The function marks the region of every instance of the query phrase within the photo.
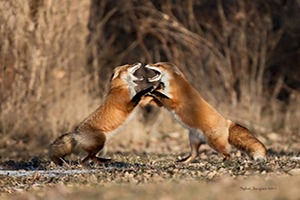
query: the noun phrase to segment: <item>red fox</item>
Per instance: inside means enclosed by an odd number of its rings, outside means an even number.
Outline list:
[[[191,150],[191,152],[189,156],[177,162],[187,163],[192,162],[198,155],[200,145],[206,143],[223,156],[224,160],[230,160],[230,155],[227,150],[228,144],[230,144],[245,152],[254,159],[265,159],[266,153],[266,148],[248,129],[223,117],[220,113],[204,100],[197,91],[197,90],[192,87],[178,67],[171,63],[162,63],[151,64],[145,65],[146,69],[153,71],[156,75],[153,77],[148,79],[149,82],[154,82],[159,81],[160,83],[158,87],[147,95],[154,98],[155,102],[150,101],[151,105],[158,101],[164,106],[183,127],[189,130],[189,139]]]
[[[96,157],[97,153],[102,150],[105,144],[106,140],[115,134],[134,117],[135,108],[143,98],[145,94],[153,90],[153,86],[141,91],[136,94],[135,87],[137,84],[133,82],[141,80],[144,78],[138,78],[133,75],[141,66],[140,62],[132,65],[126,65],[115,68],[114,72],[111,79],[110,90],[103,105],[102,105],[93,113],[82,122],[79,125],[74,132],[64,134],[55,140],[50,146],[49,154],[51,159],[58,165],[62,165],[64,157],[72,152],[73,148],[77,145],[81,147],[89,154],[82,161],[83,165],[90,159],[99,163],[104,163],[110,161],[110,159]]]

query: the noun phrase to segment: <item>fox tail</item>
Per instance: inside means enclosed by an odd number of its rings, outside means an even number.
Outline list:
[[[255,160],[260,159],[265,160],[266,154],[266,149],[264,145],[246,128],[236,123],[230,121],[229,132],[229,143],[239,149],[246,152],[247,154]]]
[[[72,150],[73,150],[77,143],[77,142],[74,137],[74,135],[77,133],[72,132],[71,133],[67,133],[62,135],[55,140],[50,146],[49,151],[49,155],[52,161],[57,164],[60,165],[64,164],[63,163],[63,160],[65,156],[71,154]]]

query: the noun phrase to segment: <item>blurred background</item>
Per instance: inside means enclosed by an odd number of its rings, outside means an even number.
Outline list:
[[[281,139],[292,142],[300,136],[300,0],[185,0],[66,0],[62,1],[50,0],[0,0],[0,154],[1,158],[24,156],[45,155],[49,145],[54,139],[63,133],[72,131],[78,124],[101,104],[109,88],[109,79],[114,67],[127,63],[142,62],[143,64],[161,61],[169,61],[175,63],[184,73],[189,81],[209,103],[225,116],[249,128],[266,144],[267,148],[274,148],[273,142]],[[121,151],[154,152],[172,153],[189,151],[187,131],[174,121],[166,110],[152,107],[147,107],[142,109],[128,126],[109,142],[108,148],[110,152]],[[286,149],[297,148],[287,144]]]

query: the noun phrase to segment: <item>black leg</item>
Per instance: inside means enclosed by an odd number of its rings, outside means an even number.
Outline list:
[[[151,87],[150,87],[146,89],[142,90],[139,92],[133,97],[128,105],[128,109],[126,110],[130,111],[139,104],[140,101],[144,95],[151,92],[154,88],[152,85]]]
[[[156,96],[156,97],[170,99],[169,97],[164,94],[163,94],[160,92],[156,91],[153,91],[149,93],[152,94]]]

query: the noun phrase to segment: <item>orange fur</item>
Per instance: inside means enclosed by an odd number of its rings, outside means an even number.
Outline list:
[[[134,109],[138,104],[145,94],[152,90],[152,88],[150,88],[143,90],[136,94],[134,90],[135,84],[132,80],[138,80],[133,74],[140,66],[140,64],[134,64],[132,65],[126,65],[116,68],[112,77],[110,90],[103,105],[102,105],[81,123],[79,125],[73,133],[65,134],[56,139],[50,146],[49,154],[51,159],[57,164],[61,165],[65,156],[71,153],[76,144],[86,151],[88,155],[82,162],[84,163],[90,159],[96,162],[102,163],[110,160],[96,157],[97,153],[102,150],[108,137],[119,131],[118,129],[124,125],[132,114]],[[134,67],[135,70],[131,72]]]
[[[171,63],[158,63],[154,64],[148,64],[145,68],[159,72],[160,77],[152,80],[161,82],[164,87],[163,89],[155,90],[150,93],[153,98],[157,100],[168,109],[181,124],[191,132],[189,136],[191,148],[191,154],[186,158],[179,161],[186,163],[193,161],[197,157],[199,148],[201,144],[206,143],[223,156],[225,160],[230,160],[230,156],[227,150],[228,143],[235,146],[235,147],[248,153],[253,159],[265,158],[266,150],[263,144],[250,132],[245,128],[226,119],[215,109],[201,97],[197,90],[192,87],[178,67]]]
[[[163,106],[158,100],[149,95],[145,95],[142,99],[139,105],[143,107],[147,105],[149,105],[161,107]]]

